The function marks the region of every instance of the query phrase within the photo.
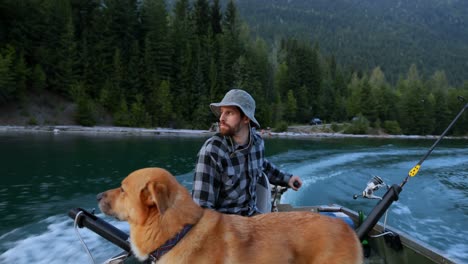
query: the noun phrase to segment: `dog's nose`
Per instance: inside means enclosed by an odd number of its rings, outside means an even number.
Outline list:
[[[98,202],[103,198],[104,194],[103,192],[98,194],[97,194],[96,198]]]

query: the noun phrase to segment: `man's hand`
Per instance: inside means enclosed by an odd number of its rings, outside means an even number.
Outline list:
[[[290,179],[288,183],[289,187],[296,191],[302,186],[302,181],[299,176],[297,176],[293,175]],[[298,182],[295,184],[293,183]]]

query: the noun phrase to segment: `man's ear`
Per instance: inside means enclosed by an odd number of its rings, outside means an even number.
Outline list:
[[[245,114],[243,117],[243,120],[242,120],[245,125],[248,125],[250,122],[250,118],[248,118]]]
[[[149,182],[147,185],[147,191],[148,189],[150,195],[148,196],[146,200],[146,204],[149,205],[155,204],[157,207],[161,216],[168,209],[169,205],[169,194],[167,188],[164,184],[153,182]]]

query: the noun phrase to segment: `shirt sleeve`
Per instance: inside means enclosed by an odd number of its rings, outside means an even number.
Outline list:
[[[264,153],[265,149],[264,142],[260,135],[255,134],[257,143],[255,145],[257,149],[256,150],[258,154],[257,156],[261,163],[262,169],[266,175],[270,183],[273,184],[287,187],[292,174],[287,173],[279,169],[273,164],[265,158]]]
[[[202,207],[213,209],[217,208],[216,207],[216,203],[218,196],[220,185],[220,181],[217,177],[218,174],[216,162],[212,154],[211,148],[210,144],[205,144],[201,149],[198,155],[198,161],[195,168],[192,191],[192,197],[194,201]]]
[[[292,174],[287,173],[280,170],[274,165],[265,158],[264,157],[263,166],[263,170],[267,176],[270,182],[270,183],[275,184],[282,186],[288,186],[289,181],[292,176]]]

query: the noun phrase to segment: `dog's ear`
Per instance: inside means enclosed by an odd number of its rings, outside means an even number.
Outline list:
[[[167,188],[164,184],[154,182],[150,182],[147,184],[147,188],[150,194],[147,198],[145,203],[149,205],[156,204],[157,207],[161,215],[168,209],[169,205],[169,194]]]

